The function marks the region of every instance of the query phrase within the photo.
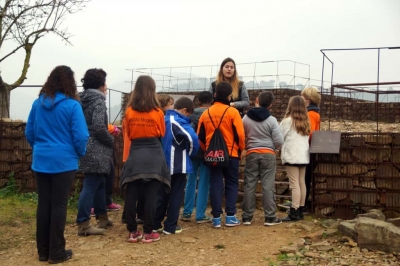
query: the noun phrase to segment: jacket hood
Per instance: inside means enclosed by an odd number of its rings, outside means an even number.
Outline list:
[[[167,115],[171,115],[178,116],[180,118],[186,120],[189,124],[190,122],[190,118],[183,115],[177,111],[175,110],[169,109],[171,110],[167,110],[166,113],[166,117]]]
[[[87,106],[96,102],[100,100],[105,101],[106,99],[105,95],[99,90],[97,89],[87,89],[79,93],[80,100],[82,104],[82,106]]]
[[[317,105],[313,104],[310,104],[307,108],[308,111],[314,111],[318,113],[320,113],[320,109]]]
[[[42,94],[39,96],[39,100],[42,106],[50,110],[54,108],[59,102],[63,101],[68,98],[67,96],[62,93],[58,92],[57,92],[54,98],[47,97],[46,98],[44,94]]]
[[[271,117],[270,111],[266,108],[260,107],[256,107],[258,108],[253,108],[248,111],[247,114],[248,117],[253,120],[256,121],[260,122],[266,120],[270,115]]]

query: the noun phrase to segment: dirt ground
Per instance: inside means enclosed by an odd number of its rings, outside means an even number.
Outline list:
[[[108,228],[105,236],[78,237],[76,224],[67,224],[65,234],[67,242],[67,247],[73,250],[74,254],[71,260],[62,265],[131,265],[135,264],[146,265],[274,265],[281,246],[291,244],[302,235],[301,230],[288,229],[285,224],[268,227],[263,225],[264,220],[262,211],[257,209],[251,226],[238,226],[233,228],[223,227],[219,229],[213,229],[210,223],[204,224],[197,224],[193,222],[178,222],[183,228],[182,234],[170,235],[162,235],[160,241],[149,244],[135,243],[127,243],[128,232],[125,225],[120,222],[121,211],[111,213],[110,215],[115,222],[115,226]],[[0,252],[0,265],[44,265],[43,261],[39,263],[34,240],[30,239],[19,248],[8,249]],[[279,213],[278,216],[284,217],[286,213]],[[240,209],[237,216],[241,217]],[[91,223],[95,223],[94,218]]]

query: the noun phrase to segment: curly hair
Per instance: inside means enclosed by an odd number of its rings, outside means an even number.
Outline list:
[[[143,76],[139,76],[135,84],[133,91],[132,91],[127,104],[127,108],[131,108],[136,111],[141,112],[149,112],[153,110],[157,110],[160,106],[156,96],[156,84],[154,80],[149,76],[141,75]]]
[[[94,69],[91,69],[87,70],[84,76],[81,80],[84,89],[99,89],[100,87],[105,85],[107,73],[102,69],[92,68]]]
[[[76,82],[74,77],[74,73],[71,68],[67,66],[62,65],[54,68],[51,72],[45,83],[39,93],[39,96],[43,94],[46,97],[53,99],[58,91],[59,92],[71,98],[78,100],[79,98],[77,93],[77,89]]]
[[[301,135],[306,136],[310,135],[311,132],[310,127],[310,123],[304,99],[300,96],[294,96],[290,98],[288,106],[285,114],[285,118],[290,117],[292,118],[292,126],[296,131],[297,133]]]

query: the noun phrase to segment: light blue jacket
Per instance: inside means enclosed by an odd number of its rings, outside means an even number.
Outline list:
[[[42,173],[60,173],[68,171],[77,170],[79,160],[86,152],[86,146],[89,136],[88,130],[81,105],[77,100],[69,98],[61,93],[57,92],[54,99],[41,95],[34,102],[31,109],[26,127],[25,133],[27,140],[33,149],[33,155],[32,170]]]
[[[167,110],[165,116],[166,131],[165,135],[162,139],[162,144],[167,164],[170,170],[170,174],[184,173],[184,174],[193,172],[192,166],[190,158],[195,156],[199,148],[199,144],[198,137],[194,130],[190,124],[190,119],[187,117],[174,110]]]

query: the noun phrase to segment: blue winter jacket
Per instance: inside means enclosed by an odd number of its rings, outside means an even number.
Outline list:
[[[167,164],[170,169],[170,174],[185,173],[192,173],[193,171],[190,156],[195,156],[199,148],[199,144],[198,137],[194,130],[190,124],[190,119],[187,117],[174,110],[167,110],[165,115],[166,131],[165,135],[162,139],[162,144]]]
[[[81,105],[77,100],[69,98],[61,93],[57,92],[54,99],[41,95],[34,102],[31,109],[25,131],[26,138],[33,149],[33,155],[32,170],[42,173],[60,173],[78,169],[79,158],[86,154],[86,147],[89,135],[85,119]]]

